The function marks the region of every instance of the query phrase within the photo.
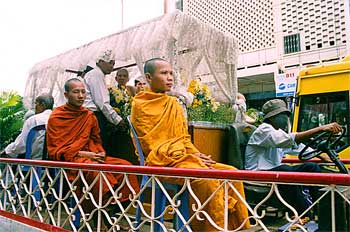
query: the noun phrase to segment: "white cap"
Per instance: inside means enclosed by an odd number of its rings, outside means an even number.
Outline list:
[[[100,60],[104,60],[102,61],[108,62],[112,60],[113,59],[112,56],[112,50],[108,50],[101,52],[102,53],[98,56],[97,61],[98,62]]]

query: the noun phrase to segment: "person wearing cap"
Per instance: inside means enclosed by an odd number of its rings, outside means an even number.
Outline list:
[[[305,147],[300,141],[304,141],[321,132],[328,131],[334,133],[338,133],[342,130],[339,124],[335,122],[311,129],[306,131],[291,133],[290,130],[290,120],[291,112],[287,107],[285,101],[278,99],[273,99],[268,101],[263,105],[262,110],[264,114],[263,123],[254,131],[249,140],[246,148],[245,157],[245,170],[264,170],[277,171],[300,172],[320,172],[321,170],[318,164],[309,162],[298,165],[292,165],[282,164],[282,159],[285,154],[297,154]],[[291,200],[293,205],[299,213],[303,212],[307,209],[308,204],[303,196],[301,186],[280,185],[280,191],[285,193],[286,198]],[[309,189],[311,194],[317,194],[317,190],[311,191],[313,189]]]
[[[94,113],[97,118],[99,126],[101,131],[100,133],[104,149],[108,150],[107,134],[106,131],[110,123],[124,130],[127,128],[127,124],[110,105],[110,98],[108,90],[104,78],[113,71],[113,67],[115,63],[114,59],[112,57],[112,50],[107,50],[99,55],[96,61],[96,66],[92,70],[85,74],[84,78],[84,82],[86,90],[86,98],[84,103],[84,107],[85,107],[94,112]]]

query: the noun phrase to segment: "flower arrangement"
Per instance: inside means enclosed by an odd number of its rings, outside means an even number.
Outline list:
[[[192,93],[194,95],[194,99],[192,105],[188,109],[188,113],[189,121],[206,121],[218,123],[232,123],[233,119],[233,111],[228,104],[221,103],[215,100],[212,96],[208,86],[203,84],[198,80],[192,80],[189,85],[187,91]]]
[[[110,96],[110,103],[114,110],[124,119],[126,119],[127,116],[130,115],[131,109],[132,97],[128,94],[127,90],[123,85],[121,88],[111,87],[109,88]]]
[[[207,85],[203,85],[200,81],[196,80],[192,80],[189,85],[187,91],[193,94],[194,95],[194,99],[191,108],[196,108],[202,105],[206,106],[210,110],[215,113],[220,105],[220,103],[216,101],[215,100],[211,95],[211,93]]]

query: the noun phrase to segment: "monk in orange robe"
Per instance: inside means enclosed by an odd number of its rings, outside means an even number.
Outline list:
[[[145,76],[149,84],[151,91],[142,92],[134,97],[131,113],[131,121],[137,133],[144,153],[146,157],[145,164],[148,166],[157,166],[181,168],[198,168],[205,169],[238,170],[231,166],[217,163],[208,156],[199,152],[197,148],[191,143],[190,136],[187,129],[187,123],[180,105],[175,97],[169,96],[165,93],[173,86],[173,73],[171,65],[166,61],[159,58],[149,60],[145,63],[144,70]],[[224,191],[223,187],[219,188],[221,181],[217,180],[193,179],[190,185],[202,204],[211,196],[215,190],[219,189],[203,210],[207,212],[216,225],[222,228],[224,227]],[[245,229],[250,227],[247,208],[234,192],[230,189],[228,193],[228,226],[230,230],[238,228]],[[212,226],[209,220],[200,221],[194,220],[191,224],[192,231],[218,231],[218,229]],[[232,183],[244,199],[245,196],[242,182],[233,181]],[[182,184],[181,178],[175,178],[167,177],[165,180],[173,183]],[[196,203],[192,200],[191,205]]]
[[[50,159],[64,161],[82,163],[94,163],[124,165],[132,165],[127,161],[122,159],[106,156],[102,144],[97,120],[93,112],[82,106],[86,96],[84,84],[77,78],[69,79],[65,84],[65,96],[68,101],[66,104],[56,108],[51,115],[48,122],[47,131],[47,146]],[[105,173],[110,184],[116,189],[123,179],[125,175],[114,173]],[[120,191],[122,195],[120,201],[123,202],[129,200],[129,195],[132,193],[126,184]],[[84,174],[85,178],[90,185],[99,173],[93,171],[86,171]],[[129,180],[135,192],[139,192],[139,184],[135,175],[128,175]],[[77,176],[78,170],[68,170],[67,173],[70,181],[74,180]],[[104,203],[109,198],[105,195],[109,192],[107,185],[103,180],[103,189],[102,191]],[[99,194],[99,184],[97,182],[91,191],[97,201]],[[85,211],[90,212],[94,206],[89,202],[86,201],[82,203]],[[78,187],[78,195],[81,190]]]

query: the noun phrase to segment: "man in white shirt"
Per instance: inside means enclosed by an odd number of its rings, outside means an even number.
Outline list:
[[[289,133],[290,129],[290,122],[289,117],[291,114],[284,101],[279,99],[272,99],[264,104],[262,108],[264,114],[264,121],[253,133],[249,139],[245,154],[245,169],[250,170],[263,170],[278,171],[301,172],[320,172],[321,170],[318,164],[309,162],[298,165],[292,165],[282,164],[282,159],[285,154],[297,154],[305,147],[300,142],[305,140],[320,132],[328,131],[334,133],[339,133],[343,129],[336,123],[332,123],[301,132]],[[300,213],[307,209],[308,205],[302,193],[301,186],[280,185],[280,191],[284,194],[286,199],[289,199],[298,212]],[[310,193],[315,196],[318,190],[314,188],[310,188]]]
[[[108,89],[105,82],[105,75],[109,74],[113,71],[113,67],[115,63],[114,59],[112,57],[112,50],[107,50],[98,57],[96,61],[96,66],[92,70],[85,74],[84,78],[84,82],[86,90],[86,98],[84,103],[84,107],[88,108],[89,110],[93,111],[97,118],[101,132],[100,133],[103,145],[106,151],[108,148],[107,136],[106,131],[109,123],[116,125],[124,130],[127,126],[126,122],[120,117],[110,104],[110,98],[109,94]]]
[[[35,115],[31,116],[24,122],[23,127],[21,132],[15,140],[15,141],[9,144],[0,155],[3,157],[17,158],[19,154],[25,153],[26,149],[26,141],[29,131],[34,127],[40,125],[47,125],[48,120],[53,108],[54,100],[52,96],[48,94],[42,94],[36,98],[35,103]],[[45,131],[39,131],[34,140],[32,147],[32,159],[42,159],[43,152],[43,148],[45,137]]]

